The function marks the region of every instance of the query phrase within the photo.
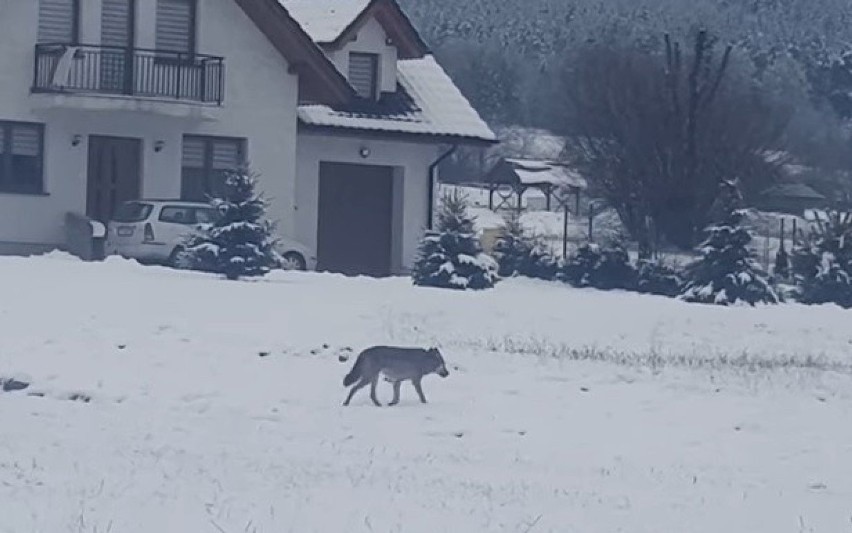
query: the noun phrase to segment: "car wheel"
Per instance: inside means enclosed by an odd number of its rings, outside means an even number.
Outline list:
[[[294,270],[303,271],[307,270],[305,258],[299,252],[288,252],[282,255],[281,268],[285,270]]]
[[[176,247],[169,256],[168,261],[168,266],[177,269],[189,269],[189,263],[184,247]]]

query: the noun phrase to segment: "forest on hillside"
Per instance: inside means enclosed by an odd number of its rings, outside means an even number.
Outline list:
[[[717,51],[732,46],[727,84],[746,84],[781,114],[790,113],[782,135],[774,144],[805,162],[833,170],[852,170],[848,125],[852,117],[852,2],[843,0],[399,0],[447,70],[484,117],[494,126],[515,125],[544,128],[563,134],[574,133],[575,124],[565,102],[576,81],[577,67],[591,49],[637,50],[659,58],[664,55],[666,34],[687,44],[699,29],[705,29],[719,44]]]

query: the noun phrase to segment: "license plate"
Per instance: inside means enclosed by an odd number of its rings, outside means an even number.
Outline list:
[[[116,232],[118,236],[127,237],[132,236],[134,232],[134,227],[130,226],[124,226],[122,227],[118,227]]]

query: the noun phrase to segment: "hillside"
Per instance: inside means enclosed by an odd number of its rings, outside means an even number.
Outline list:
[[[448,41],[457,39],[482,43],[495,40],[522,54],[535,54],[546,56],[560,53],[565,46],[590,39],[643,38],[649,33],[687,29],[696,24],[700,24],[730,40],[746,43],[766,51],[779,44],[820,44],[829,50],[845,50],[852,41],[852,2],[840,0],[542,0],[399,0],[433,46],[440,48]]]

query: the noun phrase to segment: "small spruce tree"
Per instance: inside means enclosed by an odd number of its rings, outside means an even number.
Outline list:
[[[499,267],[498,274],[503,278],[519,275],[525,270],[525,264],[528,259],[534,244],[524,232],[519,215],[515,210],[506,218],[505,223],[494,247],[494,251]]]
[[[686,284],[679,298],[690,302],[726,305],[742,302],[752,305],[759,303],[779,303],[779,297],[769,282],[767,274],[761,270],[748,246],[752,239],[750,232],[741,224],[745,213],[740,210],[733,210],[724,221],[707,229],[707,238],[699,247],[701,258],[687,266],[685,272]]]
[[[800,299],[803,303],[810,304],[835,303],[845,308],[852,308],[852,213],[843,213],[829,210],[824,216],[817,219],[816,226],[807,240],[803,245],[794,250],[792,263]]]
[[[542,240],[528,235],[524,230],[517,212],[513,211],[507,218],[502,231],[495,244],[494,250],[499,266],[498,274],[502,277],[522,276],[546,280],[551,280],[555,278],[558,267],[558,262],[550,253]]]
[[[759,267],[749,246],[753,237],[743,223],[746,213],[741,208],[744,199],[740,193],[737,180],[722,180],[719,185],[719,192],[710,214],[715,223],[705,229],[706,239],[697,247],[702,257],[687,266],[684,273],[685,283],[679,298],[690,302],[726,305],[742,302],[752,305],[759,303],[778,303],[780,298],[768,280],[768,275]]]
[[[276,240],[273,235],[274,224],[265,219],[267,203],[256,190],[256,176],[247,169],[227,173],[222,198],[211,198],[210,202],[219,214],[215,222],[202,226],[199,231],[188,238],[185,255],[190,267],[203,271],[219,273],[232,280],[244,277],[261,277],[280,264],[280,258],[275,249]]]
[[[495,260],[483,252],[474,228],[474,219],[468,213],[466,198],[457,191],[443,196],[438,215],[437,230],[428,232],[421,242],[418,258],[413,268],[412,275],[414,285],[456,289],[485,289],[493,287],[498,280],[498,266]]]

